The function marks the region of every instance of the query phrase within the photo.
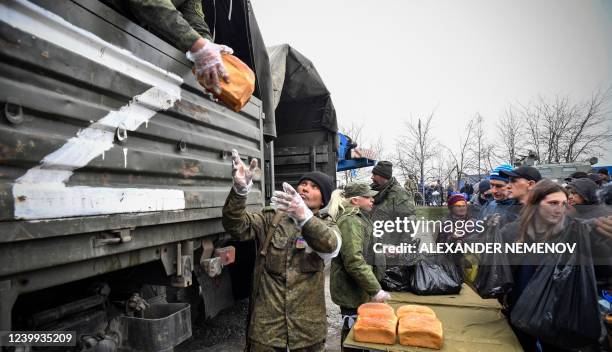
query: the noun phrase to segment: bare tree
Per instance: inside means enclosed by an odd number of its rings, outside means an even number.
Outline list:
[[[503,157],[510,165],[514,165],[516,159],[523,142],[522,134],[521,121],[518,113],[514,107],[511,104],[506,110],[503,118],[499,122],[498,127],[498,135],[501,140],[501,144],[503,145]]]
[[[426,168],[427,164],[435,154],[434,146],[435,142],[432,132],[432,127],[431,125],[434,114],[433,112],[423,121],[419,118],[417,121],[411,120],[405,123],[407,131],[406,135],[400,137],[397,141],[397,146],[396,150],[397,154],[396,159],[397,164],[404,170],[409,173],[414,172],[420,174],[421,191],[424,195],[424,182],[427,171]]]
[[[468,169],[474,165],[474,161],[471,157],[469,147],[471,139],[473,132],[473,128],[475,124],[475,119],[471,119],[468,123],[466,130],[467,134],[465,138],[460,135],[459,142],[459,148],[456,152],[451,149],[446,147],[454,163],[456,174],[456,186],[459,190],[461,181],[464,175]]]
[[[489,146],[487,143],[484,124],[484,120],[483,116],[477,113],[472,122],[473,129],[471,143],[469,143],[469,150],[476,164],[476,171],[480,179],[482,174],[487,172],[485,165],[487,157],[486,152],[488,152]]]
[[[605,126],[606,122],[610,119],[611,112],[609,104],[612,96],[612,86],[604,91],[599,91],[592,95],[589,101],[576,108],[576,114],[567,129],[567,136],[564,137],[565,150],[562,151],[562,157],[565,162],[574,162],[583,156],[590,156],[603,150],[604,146],[612,140],[612,132],[609,127]]]
[[[540,96],[536,102],[521,106],[521,113],[529,147],[534,149],[538,157],[545,162],[549,163],[570,162],[599,153],[604,150],[604,146],[612,140],[612,131],[605,125],[611,114],[610,105],[612,94],[612,87],[604,91],[598,91],[586,102],[573,104],[567,96],[563,97],[556,96],[552,101]],[[510,143],[507,135],[502,137],[505,143]]]
[[[499,161],[503,160],[497,153],[497,149],[495,144],[491,143],[484,146],[483,155],[484,161],[483,159],[483,164],[485,168],[485,174],[489,174],[487,173],[495,167],[493,166],[502,163]]]
[[[540,101],[535,107],[542,123],[541,136],[544,149],[544,155],[540,158],[550,163],[556,163],[560,162],[562,145],[564,136],[568,134],[568,128],[576,113],[575,107],[570,105],[569,98],[556,96],[553,102],[549,103],[544,98],[540,97]]]
[[[452,158],[448,155],[449,153],[443,145],[439,144],[435,147],[436,151],[432,161],[432,165],[431,169],[433,173],[433,177],[438,180],[443,184],[450,183],[451,175],[455,168],[455,164]]]
[[[539,157],[543,154],[541,152],[544,148],[541,147],[541,125],[540,118],[537,112],[529,105],[521,105],[521,113],[523,117],[523,122],[525,126],[526,143],[529,145],[529,149],[533,149],[536,155]]]

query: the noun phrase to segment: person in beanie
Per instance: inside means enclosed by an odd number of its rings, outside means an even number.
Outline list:
[[[608,170],[604,168],[600,168],[597,173],[600,177],[600,178],[602,185],[605,185],[610,181],[609,176]]]
[[[502,225],[514,221],[518,216],[517,212],[511,211],[515,202],[511,199],[508,198],[508,188],[509,178],[501,173],[507,171],[512,171],[512,167],[507,164],[502,164],[491,171],[489,179],[490,189],[493,201],[481,209],[478,218],[483,219],[488,218],[495,214],[500,214]]]
[[[449,214],[442,222],[443,226],[436,230],[434,237],[436,243],[459,244],[467,242],[474,238],[475,232],[475,227],[466,228],[465,224],[468,220],[475,224],[477,220],[470,215],[468,211],[468,204],[464,194],[457,193],[450,196],[447,201],[447,206],[449,210]],[[460,253],[449,253],[448,255],[456,265],[462,266],[469,266],[477,261],[471,256]],[[447,224],[453,223],[452,227]],[[464,264],[464,258],[466,259]]]
[[[417,218],[414,203],[410,201],[409,195],[393,176],[392,163],[388,161],[379,161],[373,169],[371,179],[372,181],[371,188],[378,192],[374,198],[374,206],[371,215],[372,221],[385,221],[389,220],[396,221],[397,218],[409,218],[409,220]],[[403,242],[408,243],[411,239],[409,232],[400,234],[393,232],[391,233],[385,233],[381,238],[382,242],[386,244],[398,244]],[[387,264],[401,264],[399,258],[395,258],[391,255],[387,255]]]
[[[332,178],[320,172],[313,172],[303,175],[298,183],[297,190],[287,183],[283,183],[283,191],[275,191],[272,199],[273,207],[265,207],[262,212],[253,213],[245,211],[247,196],[253,184],[252,180],[258,162],[254,158],[249,167],[245,166],[235,149],[232,153],[233,175],[233,185],[222,211],[222,223],[225,230],[236,240],[256,240],[257,250],[247,336],[247,350],[255,352],[282,351],[324,352],[327,329],[324,284],[324,271],[325,261],[329,261],[339,253],[341,245],[341,235],[330,217],[324,218],[322,210],[329,201],[333,187]]]
[[[450,196],[447,201],[447,206],[449,210],[449,215],[443,223],[445,224],[449,221],[455,222],[460,221],[464,222],[469,220],[467,200],[463,194],[459,193]],[[470,235],[470,234],[463,231],[445,232],[443,228],[435,235],[436,243],[452,243],[460,241]],[[461,227],[454,226],[453,225],[453,229]]]
[[[568,202],[570,206],[569,215],[579,219],[590,219],[609,215],[610,211],[605,207],[599,206],[599,200],[597,196],[598,185],[590,179],[586,178],[576,179],[569,183],[567,187],[569,193]]]
[[[373,232],[373,226],[368,214],[373,205],[373,197],[379,192],[371,190],[367,183],[359,182],[350,183],[342,190],[333,191],[328,213],[335,219],[342,236],[342,244],[340,254],[332,260],[330,272],[330,292],[333,303],[339,305],[342,319],[341,343],[343,342],[353,325],[357,316],[357,308],[362,304],[370,301],[383,302],[389,299],[390,295],[382,289],[372,267],[375,255],[373,248],[374,241]],[[359,350],[342,347],[342,351],[363,351]]]
[[[472,199],[474,199],[474,204],[482,207],[486,206],[489,202],[493,200],[493,197],[491,191],[491,186],[489,180],[481,180],[477,185],[477,190],[476,197]]]

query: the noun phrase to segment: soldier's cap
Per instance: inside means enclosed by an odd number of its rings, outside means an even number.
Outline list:
[[[378,192],[371,189],[367,183],[363,182],[353,182],[346,185],[344,189],[344,196],[346,199],[358,196],[367,197],[374,197]]]
[[[522,178],[533,181],[538,182],[542,179],[541,175],[539,171],[533,167],[527,166],[521,166],[511,171],[500,171],[499,174],[506,177],[511,178]]]

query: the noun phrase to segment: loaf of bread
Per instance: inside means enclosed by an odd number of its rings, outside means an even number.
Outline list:
[[[392,345],[396,343],[397,319],[394,310],[390,305],[383,303],[366,303],[358,306],[358,317],[353,329],[355,341],[361,342],[387,344]]]
[[[401,345],[430,348],[435,349],[441,349],[443,344],[443,334],[442,323],[434,316],[428,314],[410,313],[400,318],[398,329],[399,341]]]
[[[413,314],[413,313],[430,315],[434,317],[436,317],[436,315],[434,311],[430,308],[426,306],[418,305],[403,305],[397,309],[396,316],[397,314],[398,319],[400,319],[404,316],[409,314]]]
[[[361,315],[359,315],[353,329],[354,331],[354,339],[359,342],[374,343],[392,345],[396,344],[396,335],[397,319],[394,315],[390,317],[372,317]]]
[[[236,112],[240,111],[247,103],[250,99],[254,91],[255,85],[255,75],[248,65],[235,56],[230,54],[222,54],[222,60],[225,68],[229,76],[229,84],[220,77],[220,84],[221,92],[217,93],[207,88],[203,79],[199,81],[200,85],[206,88],[216,97]],[[195,72],[195,68],[192,70]]]
[[[385,303],[364,303],[359,306],[357,312],[359,316],[363,316],[375,314],[379,315],[383,314],[386,316],[395,316],[394,309],[389,305]]]

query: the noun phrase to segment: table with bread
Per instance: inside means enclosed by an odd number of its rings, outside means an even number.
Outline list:
[[[387,303],[367,303],[359,306],[357,320],[344,342],[345,347],[368,349],[375,351],[429,351],[433,350],[450,351],[523,351],[501,311],[501,307],[496,300],[482,299],[470,288],[464,284],[460,293],[455,295],[419,296],[405,292],[391,292],[391,300]]]

